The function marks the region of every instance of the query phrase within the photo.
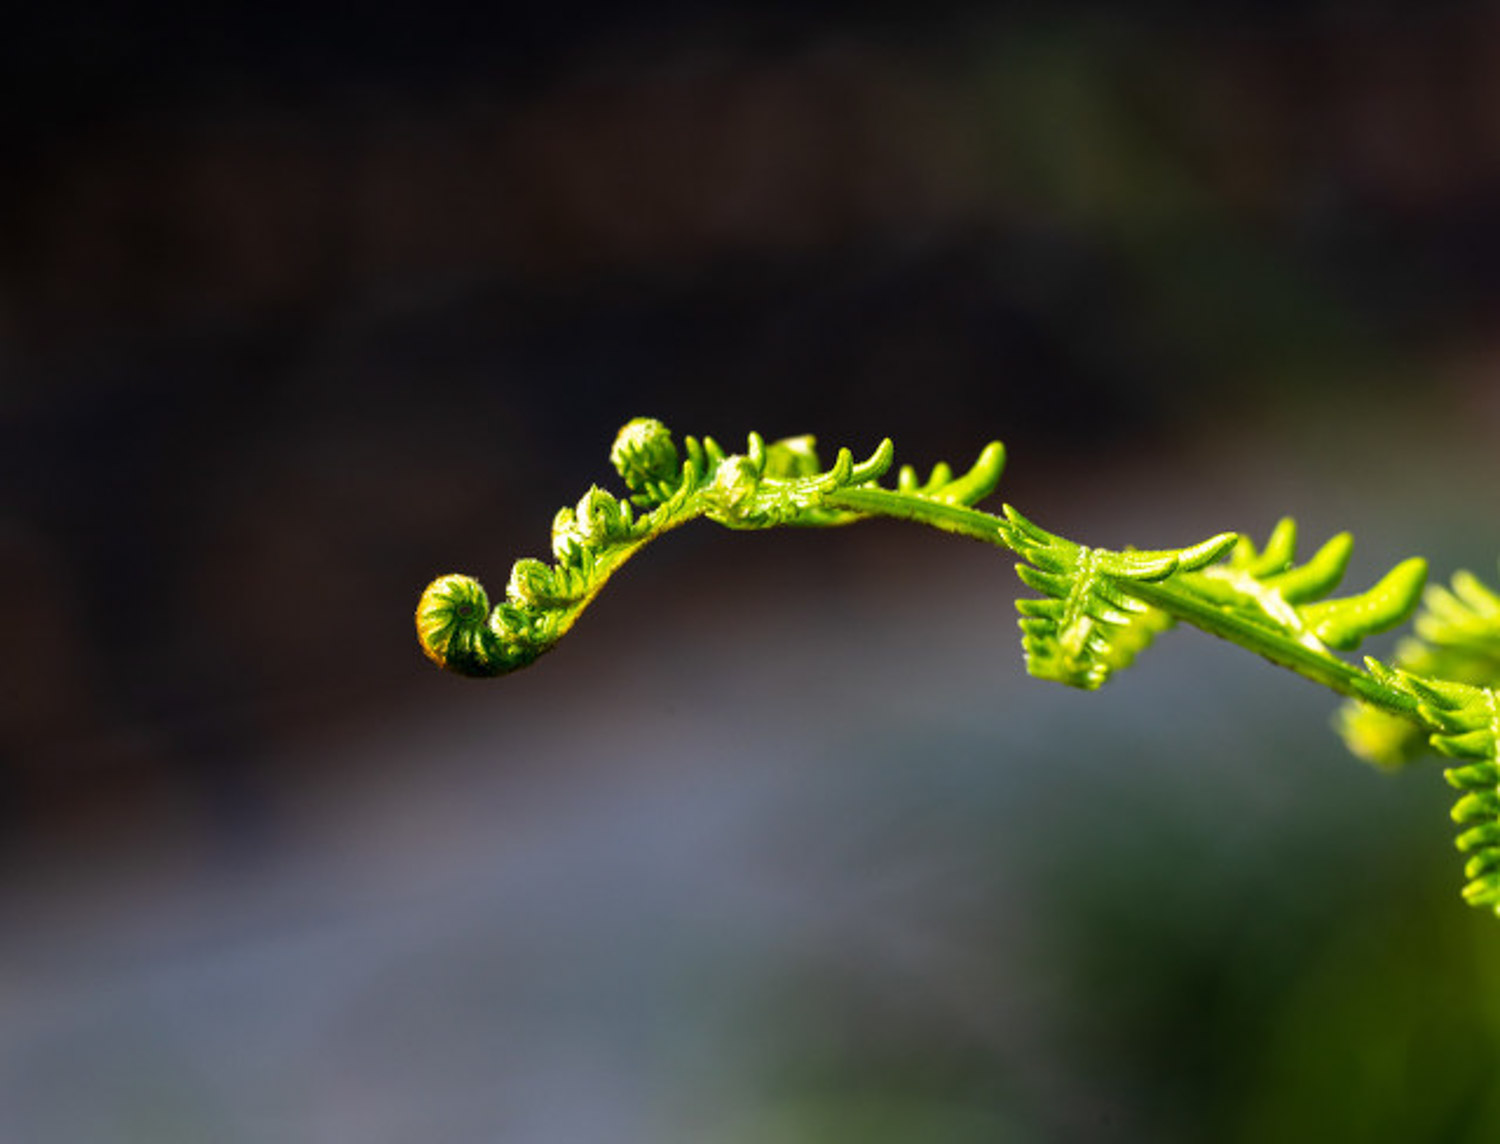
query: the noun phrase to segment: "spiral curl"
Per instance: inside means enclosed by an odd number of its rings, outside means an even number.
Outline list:
[[[731,528],[764,528],[785,523],[828,525],[855,519],[858,514],[822,507],[822,499],[828,492],[877,479],[891,463],[891,442],[885,441],[867,461],[856,464],[848,450],[842,450],[830,471],[820,471],[813,438],[806,436],[767,443],[752,432],[744,454],[729,454],[711,438],[685,437],[681,452],[667,427],[654,418],[636,418],[621,427],[609,457],[633,495],[623,499],[597,486],[590,487],[575,505],[558,510],[551,525],[552,564],[532,558],[520,559],[512,568],[504,600],[493,608],[477,579],[457,574],[437,578],[422,595],[416,617],[419,639],[427,656],[442,667],[469,676],[494,676],[528,664],[557,643],[611,575],[644,543],[695,517],[707,517]]]
[[[505,671],[499,637],[490,627],[491,609],[487,594],[477,579],[461,574],[450,574],[438,578],[429,585],[420,598],[415,617],[420,643],[425,654],[441,667],[470,677],[489,677]]]

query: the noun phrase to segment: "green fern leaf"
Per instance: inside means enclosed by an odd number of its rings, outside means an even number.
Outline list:
[[[960,476],[955,477],[950,466],[944,461],[935,465],[927,481],[920,482],[914,469],[907,464],[898,471],[897,491],[939,502],[967,506],[977,504],[991,494],[997,486],[1003,472],[1006,456],[1004,446],[999,442],[991,442],[981,453],[971,468]]]
[[[1367,660],[1371,673],[1417,700],[1416,713],[1434,751],[1465,762],[1444,772],[1448,783],[1463,793],[1451,811],[1454,822],[1465,828],[1455,841],[1458,849],[1466,855],[1464,899],[1476,907],[1490,908],[1500,915],[1500,695],[1494,689],[1446,680],[1425,678]]]
[[[1500,686],[1500,597],[1469,572],[1460,571],[1453,576],[1450,588],[1437,585],[1428,588],[1413,623],[1415,634],[1397,644],[1394,665],[1411,675],[1488,687]],[[1398,766],[1418,757],[1428,746],[1424,731],[1410,721],[1357,702],[1345,703],[1338,716],[1338,728],[1354,754],[1383,766]]]
[[[1169,618],[1128,591],[1127,584],[1160,581],[1178,572],[1198,569],[1221,557],[1238,539],[1235,533],[1225,533],[1182,550],[1116,552],[1077,545],[1039,527],[1008,505],[1004,507],[1007,543],[1027,562],[1017,565],[1017,574],[1026,585],[1042,593],[1044,598],[1017,601],[1028,673],[1091,691],[1102,685],[1112,673],[1129,665],[1160,631],[1171,625]]]
[[[1367,591],[1349,597],[1325,598],[1341,582],[1353,543],[1347,532],[1331,537],[1306,563],[1295,565],[1296,525],[1289,517],[1277,523],[1262,551],[1247,539],[1241,539],[1224,563],[1180,579],[1179,584],[1228,612],[1324,655],[1328,649],[1351,650],[1367,637],[1403,622],[1417,606],[1426,574],[1426,562],[1417,557],[1401,562]]]

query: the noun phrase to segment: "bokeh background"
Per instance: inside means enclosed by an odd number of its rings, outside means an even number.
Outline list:
[[[0,753],[0,1139],[35,1144],[213,1142],[600,1144],[962,1144],[998,1141],[1492,1141],[1500,1131],[1500,925],[1462,906],[1445,789],[1434,766],[1383,776],[1351,760],[1328,728],[1332,698],[1192,631],[1174,633],[1100,694],[1075,695],[1022,672],[1007,559],[893,523],[819,535],[678,532],[620,576],[562,647],[525,674],[482,684],[441,676],[417,652],[410,612],[428,578],[461,569],[500,587],[515,556],[545,553],[551,513],[600,480],[614,428],[637,413],[735,444],[749,428],[867,450],[889,433],[904,461],[967,460],[992,436],[1011,448],[1004,495],[1040,522],[1096,544],[1170,546],[1296,514],[1310,543],[1351,527],[1357,588],[1409,553],[1493,573],[1500,353],[1500,4],[719,3],[472,9],[246,5],[173,16],[93,3],[10,14],[0,45]]]

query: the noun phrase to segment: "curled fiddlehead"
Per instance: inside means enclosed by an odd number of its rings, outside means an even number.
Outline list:
[[[494,676],[527,665],[556,644],[617,570],[649,541],[699,516],[733,529],[761,529],[782,525],[831,526],[859,519],[860,511],[835,505],[834,494],[872,487],[892,464],[893,448],[887,439],[865,460],[857,463],[849,449],[841,449],[831,467],[821,469],[811,436],[766,443],[758,434],[750,433],[744,454],[729,454],[711,438],[685,437],[681,451],[665,426],[650,418],[636,418],[621,429],[611,450],[611,460],[630,492],[624,500],[594,485],[575,505],[559,510],[552,523],[552,562],[527,557],[514,564],[503,601],[491,607],[482,585],[469,575],[453,574],[438,578],[422,594],[415,620],[423,649],[438,665],[468,676]],[[965,476],[932,481],[914,495],[941,503],[959,503],[987,492],[999,475],[1000,458],[992,450]]]
[[[1500,912],[1500,633],[1500,597],[1466,574],[1429,592],[1413,638],[1402,643],[1391,667],[1368,657],[1359,665],[1338,655],[1409,618],[1421,598],[1427,565],[1418,557],[1399,563],[1363,593],[1334,596],[1348,564],[1352,539],[1340,532],[1298,564],[1296,524],[1282,519],[1261,547],[1230,531],[1184,548],[1114,551],[1084,546],[1045,530],[1008,505],[996,516],[973,507],[995,489],[1005,464],[1004,448],[992,442],[964,474],[939,463],[924,481],[909,465],[898,471],[894,489],[879,483],[893,462],[889,439],[861,463],[845,448],[825,470],[810,436],[767,442],[752,432],[742,453],[728,453],[711,438],[676,440],[661,422],[639,417],[622,428],[609,454],[629,493],[622,498],[595,486],[553,518],[550,562],[530,557],[515,562],[502,600],[493,605],[477,579],[456,573],[437,578],[422,595],[415,620],[424,652],[441,666],[468,676],[496,675],[527,665],[557,643],[614,573],[647,542],[699,516],[731,529],[838,526],[874,515],[905,519],[1005,548],[1019,557],[1018,576],[1042,596],[1018,601],[1023,648],[1031,674],[1089,690],[1101,686],[1176,621],[1188,623],[1257,653],[1355,700],[1341,715],[1341,728],[1355,753],[1386,762],[1409,757],[1424,745],[1463,762],[1445,773],[1465,793],[1455,808],[1460,848],[1468,855],[1466,899]]]

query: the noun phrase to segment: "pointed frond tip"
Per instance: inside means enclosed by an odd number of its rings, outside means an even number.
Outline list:
[[[910,465],[903,466],[898,472],[896,491],[950,504],[972,506],[985,499],[997,488],[1005,467],[1006,452],[1002,442],[993,441],[985,446],[972,466],[962,475],[955,477],[952,468],[945,461],[936,464],[925,482],[919,480],[916,470]]]
[[[1413,557],[1398,564],[1368,590],[1357,595],[1308,604],[1301,612],[1311,632],[1329,647],[1344,650],[1356,648],[1367,636],[1394,628],[1408,619],[1419,603],[1427,574],[1427,562],[1419,557]]]

